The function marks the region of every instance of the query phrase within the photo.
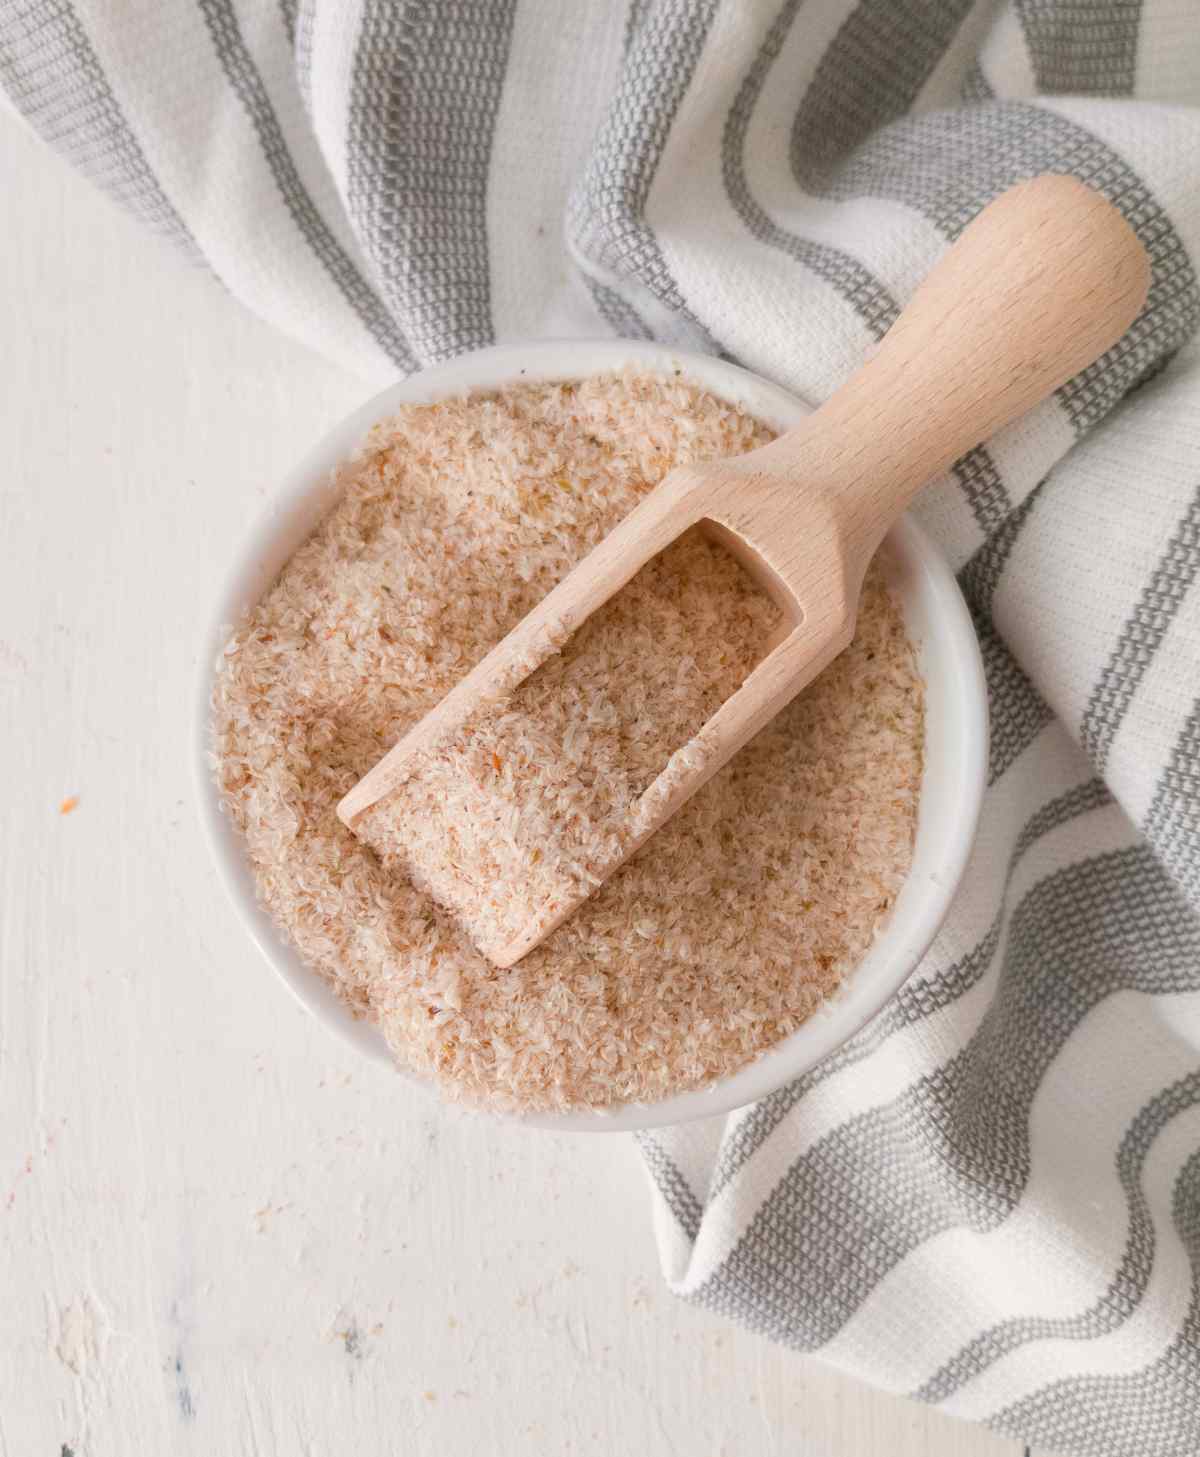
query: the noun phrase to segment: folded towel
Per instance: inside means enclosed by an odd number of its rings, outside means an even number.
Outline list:
[[[1038,410],[962,460],[918,510],[959,570],[984,646],[993,709],[990,783],[976,853],[945,929],[917,973],[868,1028],[804,1079],[728,1119],[643,1136],[666,1275],[678,1293],[889,1389],[913,1394],[1060,1452],[1193,1457],[1200,1442],[1200,353],[1186,347],[1200,317],[1200,28],[1193,0],[628,0],[435,0],[166,0],[133,8],[89,0],[21,0],[0,8],[0,88],[34,130],[267,319],[376,380],[497,340],[569,333],[653,336],[727,354],[819,402],[858,364],[936,257],[987,201],[1016,180],[1046,171],[1074,174],[1106,194],[1137,228],[1154,262],[1150,303],[1125,340]]]

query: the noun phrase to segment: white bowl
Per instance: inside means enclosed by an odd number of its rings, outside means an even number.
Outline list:
[[[974,628],[951,569],[921,528],[907,517],[889,534],[883,549],[887,570],[918,653],[926,690],[925,758],[913,866],[888,921],[839,994],[799,1029],[748,1066],[712,1086],[650,1103],[621,1105],[610,1111],[533,1115],[521,1121],[561,1131],[618,1131],[672,1124],[724,1113],[767,1095],[809,1070],[874,1016],[907,978],[932,942],[954,895],[971,849],[985,784],[988,730],[986,687]],[[288,988],[311,1013],[372,1060],[391,1062],[380,1031],[354,1015],[304,963],[257,903],[252,875],[238,834],[221,808],[208,760],[211,691],[215,664],[235,625],[257,601],[333,502],[332,473],[376,424],[403,405],[521,381],[571,379],[632,365],[662,372],[681,367],[686,377],[781,429],[799,422],[808,409],[785,390],[728,363],[650,344],[605,341],[552,343],[479,350],[383,390],[328,434],[289,475],[237,554],[213,610],[202,653],[196,708],[195,755],[199,802],[217,870],[250,937]]]

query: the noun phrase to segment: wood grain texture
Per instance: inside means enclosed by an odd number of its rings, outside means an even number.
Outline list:
[[[0,1457],[124,1457],[138,1453],[311,1457],[546,1453],[815,1454],[819,1457],[1018,1457],[1021,1447],[870,1390],[676,1302],[659,1282],[637,1153],[626,1138],[547,1136],[450,1114],[343,1050],[290,1003],[240,934],[202,852],[186,762],[194,642],[229,549],[291,459],[366,390],[246,316],[206,276],[188,270],[9,123],[0,126],[0,169],[10,201],[0,245],[0,322],[7,345],[0,431],[10,455],[0,481],[5,570],[0,575],[0,746],[8,769],[0,830]]]

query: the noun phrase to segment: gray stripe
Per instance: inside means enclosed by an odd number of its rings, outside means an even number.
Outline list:
[[[1197,698],[1159,781],[1143,830],[1171,875],[1194,904],[1200,906],[1200,698]]]
[[[618,337],[652,341],[654,334],[636,309],[630,304],[614,289],[600,282],[585,271],[582,276],[598,312]]]
[[[797,1103],[825,1079],[874,1054],[888,1038],[946,1008],[977,984],[994,959],[1006,910],[1004,901],[984,937],[969,954],[936,976],[910,981],[903,986],[875,1019],[810,1073],[758,1103],[724,1140],[712,1182],[713,1196],[729,1183]],[[1111,805],[1111,794],[1100,780],[1091,780],[1049,801],[1030,817],[1012,847],[1004,879],[1007,886],[1015,869],[1029,849],[1046,834],[1080,816]]]
[[[919,1245],[949,1228],[992,1229],[1007,1217],[1020,1199],[1029,1173],[1029,1113],[1045,1071],[1083,1018],[1104,998],[1126,988],[1159,995],[1200,990],[1200,926],[1146,847],[1109,852],[1067,867],[1043,879],[1027,893],[1013,915],[997,993],[972,1039],[946,1065],[936,1068],[889,1105],[849,1119],[798,1158],[758,1211],[729,1257],[695,1295],[695,1301],[788,1344],[810,1350],[829,1340],[891,1269]]]
[[[622,54],[627,57],[636,40],[646,15],[654,0],[628,0],[622,44]]]
[[[1173,363],[1174,356],[1170,354],[1164,354],[1155,360],[1137,380],[1131,388],[1130,394],[1135,395],[1167,371]]]
[[[959,583],[972,606],[973,612],[982,617],[990,618],[994,595],[1004,568],[1046,482],[1045,477],[1030,493],[1019,507],[1009,513],[1001,524],[958,573]]]
[[[609,276],[633,275],[665,305],[690,321],[711,353],[723,353],[723,349],[687,303],[644,216],[645,205],[673,123],[698,62],[720,0],[660,0],[642,16],[615,95],[593,147],[587,168],[567,204],[567,234],[574,249]]]
[[[722,177],[731,205],[754,237],[795,259],[834,288],[852,307],[874,337],[879,340],[896,318],[900,308],[890,293],[866,268],[840,249],[795,235],[774,223],[752,194],[745,171],[745,148],[748,129],[768,74],[777,59],[800,10],[802,0],[787,0],[763,41],[759,51],[744,78],[726,120],[722,141]]]
[[[1142,1182],[1143,1168],[1156,1137],[1174,1118],[1200,1102],[1200,1071],[1160,1091],[1140,1110],[1123,1137],[1117,1153],[1117,1170],[1127,1207],[1127,1237],[1119,1267],[1104,1294],[1088,1309],[1072,1317],[1012,1319],[982,1330],[913,1395],[932,1404],[947,1400],[957,1389],[1017,1347],[1039,1340],[1056,1339],[1084,1340],[1098,1338],[1120,1327],[1133,1313],[1145,1295],[1155,1255],[1156,1242],[1153,1217]]]
[[[289,45],[294,47],[297,31],[297,11],[299,0],[278,0],[281,18],[288,40]]]
[[[402,369],[413,370],[417,361],[378,296],[332,233],[306,190],[293,161],[264,85],[238,25],[231,0],[199,0],[217,57],[256,134],[278,190],[294,223],[345,299],[385,353]]]
[[[1082,743],[1099,770],[1103,771],[1114,739],[1138,688],[1200,570],[1200,491],[1198,487],[1122,630],[1084,711],[1080,732]]]
[[[1047,95],[1083,95],[1113,97],[1132,95],[1134,91],[1142,0],[1015,0],[1015,9],[1023,29],[1038,92]]]
[[[962,84],[960,95],[964,104],[969,105],[994,99],[996,93],[987,78],[980,63],[976,61],[969,70]]]
[[[827,49],[794,117],[790,142],[792,168],[799,184],[811,195],[821,195],[832,172],[879,128],[908,112],[970,10],[974,0],[861,0]]]
[[[1002,1431],[1017,1434],[1055,1451],[1110,1457],[1195,1457],[1200,1445],[1200,1307],[1200,1151],[1189,1158],[1175,1184],[1171,1210],[1174,1230],[1193,1267],[1188,1312],[1175,1339],[1162,1355],[1148,1365],[1117,1375],[1079,1376],[1056,1381],[996,1414],[989,1424]]]
[[[688,1240],[694,1241],[699,1231],[703,1210],[699,1202],[671,1158],[650,1132],[638,1132],[635,1138],[642,1156],[658,1189]]]
[[[195,261],[203,259],[187,227],[159,183],[108,82],[99,59],[69,0],[27,0],[0,6],[0,83],[10,100],[42,138],[143,223],[181,248]]]
[[[985,535],[998,529],[1013,506],[1006,486],[988,450],[981,446],[969,452],[953,465],[952,472],[962,488],[978,525]]]
[[[496,118],[504,86],[516,0],[405,0],[368,0],[364,6],[351,86],[347,156],[349,211],[373,261],[389,305],[403,324],[422,363],[436,362],[493,342],[487,216],[489,169]]]
[[[1140,177],[1100,139],[1065,117],[1025,102],[998,102],[910,118],[880,130],[826,176],[807,176],[802,159],[794,159],[801,182],[811,189],[819,183],[825,195],[845,199],[866,195],[892,198],[921,212],[945,235],[955,237],[989,200],[1019,180],[1049,171],[1074,175],[1109,198],[1136,229],[1152,261],[1152,280],[1146,309],[1115,347],[1062,388],[1057,396],[1078,435],[1087,431],[1128,391],[1145,379],[1194,332],[1200,320],[1200,291],[1188,254],[1169,218]]]
[[[1052,711],[989,621],[976,614],[975,622],[988,688],[990,714],[989,785],[996,782],[1053,719]]]

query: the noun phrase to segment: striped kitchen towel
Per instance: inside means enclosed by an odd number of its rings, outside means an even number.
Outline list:
[[[1046,171],[1074,174],[1108,195],[1138,230],[1154,263],[1149,305],[1126,339],[1041,408],[962,460],[919,510],[959,570],[984,646],[992,703],[990,784],[974,862],[943,933],[911,981],[858,1037],[795,1085],[727,1119],[644,1136],[665,1273],[679,1294],[889,1389],[909,1393],[1057,1451],[1194,1457],[1200,1439],[1200,352],[1188,345],[1200,317],[1200,14],[1190,0],[371,0],[8,0],[0,9],[0,90],[27,125],[264,317],[375,380],[497,340],[604,331],[718,350],[819,402],[859,363],[931,263],[983,205],[1015,180]]]

